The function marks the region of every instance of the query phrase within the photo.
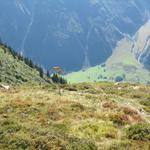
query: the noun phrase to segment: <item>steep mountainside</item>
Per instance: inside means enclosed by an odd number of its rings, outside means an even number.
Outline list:
[[[150,0],[125,0],[127,1],[119,0],[56,0],[58,1],[50,0],[16,0],[10,1],[6,1],[2,1],[0,7],[0,38],[16,49],[21,49],[23,53],[32,58],[47,68],[57,65],[61,66],[67,70],[78,70],[83,67],[86,68],[90,66],[94,66],[103,62],[110,56],[117,42],[127,34],[132,35],[150,18]],[[147,68],[149,68],[149,48],[143,53],[137,53],[144,58],[139,60],[144,63]]]
[[[123,39],[118,42],[116,47],[113,51],[113,54],[108,58],[106,62],[98,66],[94,67],[67,75],[68,80],[71,82],[98,81],[105,81],[109,80],[114,81],[122,80],[130,82],[150,83],[150,76],[149,65],[150,61],[149,57],[150,39],[150,21],[149,21],[139,29],[136,34],[132,36],[126,35]]]
[[[135,54],[138,61],[139,62],[143,64],[144,64],[145,68],[149,70],[150,72],[150,19],[146,24],[142,26],[138,32],[137,32],[133,38],[133,42],[134,41],[132,53],[134,53]]]
[[[36,82],[37,83],[46,83],[46,81],[42,78],[40,77],[40,73],[35,69],[32,68],[25,64],[25,62],[21,60],[19,60],[17,56],[14,57],[10,52],[8,48],[7,49],[4,45],[0,45],[0,83],[6,84],[5,83],[13,85],[16,85],[25,83],[29,82],[31,84]]]

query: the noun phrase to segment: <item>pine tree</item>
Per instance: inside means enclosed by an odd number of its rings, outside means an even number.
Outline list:
[[[0,36],[0,45],[2,45],[2,40]]]
[[[47,77],[50,77],[50,74],[48,70],[47,69],[47,74],[46,72]]]
[[[54,83],[65,84],[67,84],[67,81],[62,77],[55,73],[54,73],[52,77],[51,78]]]
[[[51,78],[53,79],[51,80],[55,83],[59,83],[59,79],[57,74],[55,73],[54,73]]]

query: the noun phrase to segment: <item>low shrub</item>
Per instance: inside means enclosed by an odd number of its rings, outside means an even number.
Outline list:
[[[129,150],[131,146],[131,142],[127,140],[123,141],[117,141],[112,143],[107,149],[108,150]]]
[[[77,87],[73,85],[67,85],[64,89],[66,90],[75,92],[78,91]]]
[[[144,123],[146,124],[136,124],[131,126],[126,130],[126,134],[129,139],[136,140],[150,140],[150,124]]]
[[[128,123],[129,121],[129,120],[128,116],[122,113],[110,113],[109,116],[110,121],[114,121],[112,122],[118,125],[124,125]]]
[[[51,107],[49,108],[47,114],[48,112],[48,118],[54,121],[60,120],[61,118],[61,116],[58,109],[57,108],[53,108]]]
[[[143,117],[139,114],[135,114],[131,116],[133,117],[132,118],[133,122],[139,123],[143,123],[145,121]]]
[[[73,103],[75,104],[71,104],[71,106],[70,106],[72,111],[78,111],[76,112],[80,111],[84,111],[85,109],[85,108],[82,104],[78,103]]]
[[[123,140],[121,141],[117,141],[113,142],[109,147],[109,145],[107,146],[106,144],[106,148],[102,149],[105,150],[150,150],[150,145],[149,141],[137,141],[133,140],[135,141],[127,140]]]
[[[11,150],[11,148],[14,149],[12,148],[22,150],[28,149],[31,145],[30,141],[26,139],[22,138],[14,138],[16,137],[9,139],[8,146]]]
[[[103,108],[108,108],[113,109],[117,108],[117,104],[111,101],[106,101],[108,102],[105,102],[102,104]]]
[[[115,78],[115,82],[120,82],[124,80],[124,78],[122,76],[118,76]]]
[[[9,133],[9,134],[18,132],[21,128],[20,124],[19,126],[18,123],[15,122],[9,119],[3,119],[5,120],[1,120],[0,125],[0,132],[3,133]]]
[[[75,138],[76,137],[70,137],[66,135],[65,136],[59,135],[60,136],[54,135],[49,135],[48,139],[47,139],[43,137],[39,137],[34,141],[33,145],[33,149],[42,150],[97,150],[97,148],[93,142],[87,140]]]
[[[45,140],[38,138],[40,139],[36,139],[33,144],[33,148],[35,149],[44,150],[49,150],[49,148],[50,148]]]
[[[108,122],[98,121],[100,122],[96,121],[94,121],[90,120],[92,121],[87,121],[82,123],[79,125],[74,127],[71,131],[75,136],[83,138],[91,139],[95,141],[99,141],[102,138],[111,138],[113,139],[117,137],[118,133],[117,129],[116,128],[112,123]]]
[[[132,108],[127,106],[125,107],[123,107],[123,112],[126,114],[131,115],[138,114],[138,112]]]
[[[150,113],[150,107],[145,107],[143,108],[146,112]]]
[[[150,107],[150,101],[148,100],[141,100],[140,103],[142,105]]]

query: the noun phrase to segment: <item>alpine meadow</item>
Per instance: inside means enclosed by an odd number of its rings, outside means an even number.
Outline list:
[[[150,150],[150,0],[44,0],[0,0],[0,150]]]

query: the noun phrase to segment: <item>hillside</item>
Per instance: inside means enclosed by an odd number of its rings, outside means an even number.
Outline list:
[[[115,150],[149,150],[150,146],[150,88],[149,86],[134,84],[122,84],[116,85],[112,83],[103,82],[102,83],[67,85],[61,87],[61,95],[58,94],[57,86],[44,86],[46,85],[38,86],[25,86],[15,87],[7,91],[0,89],[0,149],[3,150],[44,150]]]
[[[0,83],[6,83],[10,85],[15,85],[20,84],[27,83],[27,82],[31,84],[35,82],[38,83],[46,83],[45,79],[40,77],[40,72],[35,69],[32,68],[28,65],[22,60],[21,61],[17,55],[14,55],[14,57],[10,51],[10,48],[7,48],[5,45],[1,44],[0,47]]]
[[[67,75],[66,78],[72,83],[84,82],[103,81],[109,81],[122,80],[128,82],[145,83],[149,83],[150,79],[149,62],[149,57],[148,53],[150,45],[150,21],[149,21],[141,27],[136,33],[136,34],[131,37],[131,36],[127,35],[117,43],[116,47],[115,47],[111,56],[102,64],[90,68],[86,70],[82,70],[78,72],[74,72]],[[147,63],[145,63],[147,57]]]

